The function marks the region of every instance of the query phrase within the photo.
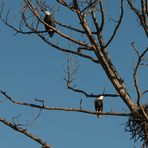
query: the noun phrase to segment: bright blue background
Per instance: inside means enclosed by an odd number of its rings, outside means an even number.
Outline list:
[[[0,89],[6,91],[11,96],[18,100],[34,103],[34,99],[44,99],[47,106],[55,107],[79,107],[79,102],[82,97],[83,101],[83,106],[85,109],[94,110],[92,98],[86,98],[82,95],[74,93],[66,89],[66,85],[63,79],[65,75],[64,71],[66,66],[66,54],[59,52],[47,45],[35,35],[26,36],[20,34],[13,36],[14,32],[0,21],[0,70]],[[124,128],[127,118],[125,117],[117,117],[101,116],[99,120],[95,116],[81,113],[56,111],[42,111],[42,114],[32,126],[27,127],[29,131],[38,136],[41,137],[55,148],[84,148],[96,148],[101,147],[106,148],[110,147],[119,148],[117,147],[124,148],[126,147],[131,148],[135,145],[132,139],[131,141],[129,134],[124,132]],[[137,19],[127,5],[125,3],[125,15],[117,35],[108,49],[114,64],[124,80],[129,91],[135,102],[136,100],[136,95],[132,77],[133,69],[133,61],[136,62],[136,56],[130,44],[133,40],[141,51],[148,45],[143,31],[139,25]],[[74,84],[90,93],[102,93],[105,85],[106,93],[115,93],[115,92],[102,69],[99,65],[94,64],[88,60],[82,59],[76,57],[76,60],[79,61],[80,67],[77,74],[77,79]],[[0,147],[33,148],[33,147],[40,148],[40,145],[27,138],[23,135],[14,131],[7,127],[1,124],[0,129]],[[33,116],[38,114],[39,110],[15,105],[10,103],[0,96],[1,101],[0,108],[1,117],[5,117],[8,120],[12,121],[12,117],[22,114],[18,120],[21,123],[27,123],[27,121],[33,121]],[[104,104],[104,112],[112,111],[119,111],[124,112],[128,110],[120,98],[106,98]],[[56,19],[75,25],[76,21],[64,8],[59,13],[55,14]],[[142,90],[147,89],[147,78],[148,70],[141,68],[139,80]],[[15,15],[20,12],[20,2],[8,1],[4,0],[11,9],[11,13]],[[118,3],[114,4],[106,2],[107,7],[106,10],[108,14],[116,14],[116,19],[119,11],[119,7]],[[106,32],[104,33],[105,39],[109,37],[114,23],[109,26],[110,22],[109,20],[106,24]],[[143,103],[147,102],[145,94],[142,99]],[[140,147],[140,143],[136,143],[136,147]],[[52,2],[54,6],[54,1]]]

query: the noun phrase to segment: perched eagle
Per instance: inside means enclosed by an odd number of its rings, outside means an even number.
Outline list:
[[[44,22],[45,22],[49,25],[54,27],[55,28],[56,27],[54,22],[54,18],[51,16],[50,12],[46,11],[45,12]],[[47,30],[50,37],[53,37],[54,33],[54,30],[49,27],[46,25],[45,26],[46,32]]]
[[[95,110],[98,112],[102,112],[103,110],[103,102],[104,96],[99,96],[101,97],[96,98],[94,101]],[[99,115],[96,116],[99,117]]]

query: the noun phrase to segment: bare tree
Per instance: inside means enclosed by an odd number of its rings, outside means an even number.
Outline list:
[[[121,112],[104,112],[100,113],[88,110],[84,110],[82,104],[82,99],[80,102],[80,106],[77,108],[73,108],[51,107],[46,105],[43,100],[36,100],[42,105],[33,104],[25,102],[18,101],[12,97],[2,90],[0,92],[3,96],[11,102],[19,105],[46,110],[57,110],[78,112],[87,113],[91,115],[95,115],[98,114],[102,115],[123,116],[128,116],[129,118],[126,125],[125,130],[130,132],[135,141],[139,139],[143,140],[143,147],[148,147],[148,105],[141,105],[141,99],[148,91],[146,87],[145,90],[141,90],[138,81],[138,71],[141,66],[148,67],[144,59],[148,51],[148,47],[140,47],[143,48],[141,53],[137,47],[135,42],[131,42],[131,48],[133,48],[133,53],[135,52],[137,56],[137,62],[134,66],[133,77],[133,81],[135,88],[137,96],[137,103],[135,104],[133,99],[130,95],[130,93],[127,88],[122,77],[120,75],[112,61],[108,49],[110,45],[113,41],[123,21],[124,15],[125,6],[130,8],[132,12],[136,15],[137,19],[138,19],[136,23],[140,26],[146,36],[144,36],[147,40],[148,34],[147,18],[148,14],[148,4],[147,0],[140,0],[136,3],[135,1],[131,0],[120,0],[119,12],[118,20],[116,20],[111,16],[107,16],[105,4],[102,0],[56,0],[57,4],[59,5],[59,9],[63,9],[70,12],[79,20],[76,25],[76,27],[72,24],[66,24],[62,21],[55,17],[54,20],[56,27],[54,27],[44,22],[44,11],[50,11],[55,14],[58,10],[54,7],[50,7],[50,1],[42,0],[24,0],[23,8],[21,10],[21,16],[20,21],[18,27],[10,22],[9,18],[10,12],[5,10],[4,3],[1,4],[1,9],[0,18],[2,22],[15,31],[14,35],[21,34],[35,34],[48,45],[51,46],[57,50],[87,59],[91,62],[101,66],[106,74],[113,87],[116,91],[114,94],[105,92],[97,94],[90,93],[73,85],[77,71],[78,67],[76,63],[72,65],[71,62],[71,58],[68,58],[67,63],[67,68],[65,80],[67,85],[67,88],[75,92],[83,95],[88,98],[95,98],[101,96],[101,95],[109,97],[119,97],[128,108],[130,112],[129,113]],[[6,119],[0,118],[0,122],[1,122],[12,128],[17,131],[22,133],[40,144],[44,147],[52,147],[42,140],[16,124],[8,121]],[[62,39],[62,41],[57,40],[55,41],[51,41],[45,30],[42,26],[48,26],[56,35]],[[106,22],[108,19],[115,24],[111,34],[107,37],[104,36],[104,32],[107,31]],[[68,42],[68,46],[61,43],[64,41]],[[72,31],[68,34],[67,31]]]

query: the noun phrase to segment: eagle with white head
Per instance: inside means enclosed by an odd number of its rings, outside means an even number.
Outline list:
[[[45,13],[44,22],[45,22],[49,25],[55,28],[56,26],[54,20],[54,19],[49,11],[45,11]],[[46,24],[45,27],[46,31],[48,31],[49,36],[52,37],[53,37],[54,33],[54,30],[48,26]]]
[[[94,102],[95,110],[100,113],[101,112],[103,111],[103,102],[104,96],[100,95],[102,96],[100,96],[94,100]],[[96,116],[99,118],[99,115]]]

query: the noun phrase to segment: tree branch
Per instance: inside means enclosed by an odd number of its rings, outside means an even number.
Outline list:
[[[136,90],[137,94],[137,104],[138,106],[141,110],[146,120],[148,121],[148,116],[140,102],[141,96],[142,98],[142,93],[138,84],[138,80],[137,77],[138,71],[140,64],[143,59],[144,56],[148,50],[148,48],[145,49],[142,53],[143,54],[139,54],[138,50],[135,45],[133,41],[132,43],[131,43],[134,50],[137,54],[138,58],[138,61],[134,69],[133,77]]]
[[[101,18],[100,32],[102,32],[104,27],[105,19],[105,15],[102,4],[102,0],[100,0],[99,3],[101,11],[101,16],[102,20]]]
[[[125,0],[121,0],[121,13],[117,24],[113,32],[113,33],[108,41],[104,47],[104,48],[108,48],[106,47],[111,43],[115,36],[117,32],[122,21],[123,15],[124,15],[123,2]]]
[[[89,59],[94,62],[97,63],[98,63],[100,62],[96,59],[88,55],[81,53],[80,52],[67,49],[62,48],[58,46],[57,45],[52,43],[52,42],[46,40],[45,37],[38,33],[38,36],[49,45],[59,50],[64,52],[69,53],[76,55],[77,55],[84,58]]]
[[[83,7],[83,10],[81,10],[82,13],[90,8],[94,7],[95,5],[98,1],[99,0],[93,0],[95,1],[90,1],[88,5],[88,7],[87,5],[84,9]]]
[[[97,35],[98,37],[100,33],[100,28],[98,22],[94,11],[92,10],[91,14],[92,16],[93,21],[96,29]]]
[[[136,47],[134,42],[130,43],[132,44],[132,46],[138,57],[138,60],[136,65],[135,66],[133,76],[135,86],[137,94],[137,104],[141,103],[140,102],[140,99],[142,95],[142,94],[139,87],[138,82],[137,76],[139,67],[140,67],[140,65],[143,60],[144,55],[145,55],[148,50],[148,48],[145,49],[142,53],[143,54],[139,54],[138,49]]]
[[[145,2],[145,6],[144,7],[144,2],[145,1],[141,0],[141,10],[138,10],[134,5],[132,1],[133,0],[128,0],[128,3],[130,7],[137,16],[138,17],[142,27],[143,27],[144,30],[147,37],[148,39],[148,30],[147,19],[147,15],[146,17],[147,13],[146,11],[148,6],[147,7],[147,2]]]
[[[68,84],[68,89],[69,89],[73,91],[84,95],[85,97],[90,98],[99,98],[97,97],[104,95],[102,96],[109,97],[118,97],[121,95],[117,94],[113,94],[105,93],[101,93],[96,95],[92,93],[90,94],[89,95],[86,91],[79,89],[75,89],[77,88],[72,87],[69,85]]]
[[[38,137],[29,132],[27,129],[22,128],[18,126],[15,125],[17,124],[10,123],[12,122],[5,120],[7,119],[1,118],[0,117],[0,122],[1,122],[6,125],[8,126],[14,130],[23,134],[24,135],[25,135],[34,141],[35,141],[41,145],[46,147],[47,148],[51,148],[51,146],[44,141]]]
[[[0,90],[0,93],[5,97],[11,102],[18,105],[26,106],[28,107],[41,109],[46,110],[53,110],[71,112],[78,112],[90,114],[95,115],[99,115],[114,116],[130,116],[130,113],[126,113],[112,112],[103,112],[99,113],[101,112],[96,112],[88,110],[85,110],[81,108],[73,108],[57,107],[50,107],[43,105],[39,105],[27,103],[25,102],[17,101],[8,95],[7,96],[6,92]]]
[[[77,28],[75,28],[70,25],[63,24],[60,22],[56,20],[55,19],[55,23],[56,23],[61,26],[65,28],[69,29],[82,34],[86,34],[86,32],[81,30]],[[92,34],[96,34],[96,32],[92,32]]]

